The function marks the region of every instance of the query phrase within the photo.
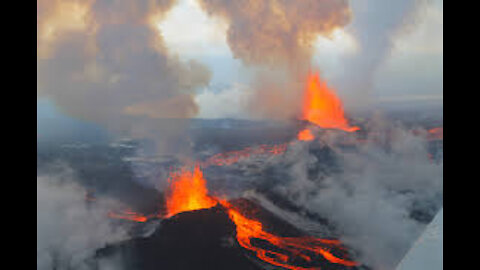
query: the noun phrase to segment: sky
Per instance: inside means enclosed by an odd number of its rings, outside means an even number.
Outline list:
[[[198,118],[249,118],[244,106],[250,95],[256,69],[243,64],[241,59],[235,59],[226,39],[227,23],[221,18],[207,15],[195,0],[180,0],[166,14],[157,26],[162,35],[169,54],[176,55],[181,59],[187,61],[193,59],[206,66],[212,72],[209,85],[196,88],[195,101],[199,107]],[[417,101],[430,101],[443,103],[443,0],[427,0],[416,19],[407,28],[394,36],[392,46],[384,60],[380,63],[373,76],[372,97],[375,102],[394,103]],[[367,0],[352,1],[353,22],[345,28],[336,30],[330,38],[318,36],[316,43],[312,65],[320,69],[323,78],[330,82],[331,86],[339,89],[340,97],[349,95],[341,90],[342,74],[349,64],[345,59],[356,54],[362,53],[359,42],[354,35],[356,25],[355,16],[357,9],[368,7]],[[54,102],[49,102],[39,96],[37,105],[39,114],[51,115]],[[353,103],[346,100],[347,109]]]

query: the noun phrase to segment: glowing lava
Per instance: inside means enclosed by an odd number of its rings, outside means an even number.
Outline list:
[[[280,237],[264,231],[262,225],[259,221],[247,218],[234,208],[227,202],[221,201],[222,205],[227,208],[230,219],[236,224],[237,242],[244,248],[255,252],[258,258],[270,264],[294,270],[319,269],[316,267],[303,267],[290,264],[296,256],[307,262],[312,262],[314,256],[320,255],[330,262],[347,266],[357,266],[356,262],[340,258],[332,254],[329,250],[333,247],[339,250],[344,250],[339,240],[323,239],[308,237]],[[252,244],[251,239],[260,239],[268,242],[276,247],[276,251],[269,249],[259,247]]]
[[[437,127],[428,130],[428,140],[443,140],[443,127]]]
[[[197,164],[192,172],[184,168],[183,167],[180,171],[171,173],[169,180],[169,189],[166,195],[166,202],[167,218],[181,212],[190,211],[207,208],[211,208],[217,204],[216,200],[208,196],[208,192],[205,179],[203,178],[203,174],[198,165]]]
[[[135,212],[128,209],[119,214],[120,213],[109,212],[108,215],[111,218],[118,219],[122,219],[139,222],[145,222],[149,219],[145,216]]]
[[[307,267],[303,267],[292,265],[293,260],[300,258],[305,262],[310,262],[316,257],[321,256],[332,263],[341,264],[345,266],[356,266],[356,262],[351,261],[340,258],[330,252],[331,247],[338,250],[345,251],[338,240],[321,239],[310,237],[280,237],[264,231],[261,222],[247,218],[225,200],[218,199],[207,195],[208,191],[200,166],[196,165],[193,172],[184,168],[177,172],[172,173],[169,182],[170,186],[166,201],[167,217],[183,212],[213,207],[219,203],[226,209],[230,218],[236,226],[236,237],[239,244],[244,248],[253,251],[259,259],[271,264],[289,269],[300,270],[315,269],[319,268]],[[252,244],[251,239],[258,239],[266,241],[274,246],[277,251],[256,246]]]
[[[266,155],[264,154],[273,155],[278,155],[283,154],[286,150],[288,144],[270,145],[264,145],[266,144],[255,147],[248,147],[241,150],[233,151],[222,153],[217,154],[207,159],[206,161],[202,162],[202,167],[206,167],[214,165],[219,166],[231,165],[235,163],[240,161],[240,160],[248,158],[253,155]]]
[[[330,129],[339,129],[348,132],[353,132],[359,130],[359,127],[355,126],[350,126],[344,115],[343,105],[340,99],[336,95],[333,89],[329,89],[326,82],[320,80],[319,74],[310,74],[305,88],[301,120],[306,120],[320,127]]]
[[[301,131],[300,131],[297,136],[298,140],[305,141],[311,141],[315,138],[311,131],[309,129],[305,129]]]

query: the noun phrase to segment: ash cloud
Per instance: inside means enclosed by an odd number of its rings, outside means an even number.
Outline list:
[[[191,118],[197,114],[198,108],[194,100],[195,90],[208,85],[211,75],[209,69],[194,60],[184,62],[169,54],[164,44],[161,34],[155,25],[175,3],[175,0],[141,1],[106,0],[88,1],[65,0],[59,1],[42,1],[38,2],[37,23],[38,36],[37,41],[37,81],[38,95],[52,99],[59,109],[70,116],[99,123],[116,133],[158,139],[160,151],[174,151],[168,142],[169,138],[182,138],[183,124],[167,124],[155,120],[167,118]]]
[[[97,264],[92,259],[96,249],[102,247],[106,244],[126,239],[127,235],[126,228],[115,226],[107,216],[108,211],[114,208],[117,203],[108,199],[97,198],[93,205],[85,200],[86,190],[72,182],[73,175],[71,169],[65,168],[54,174],[37,176],[37,269],[111,269],[110,266],[116,264],[114,260]]]
[[[200,4],[209,15],[218,16],[224,19],[229,26],[227,32],[227,41],[235,57],[248,64],[265,64],[286,63],[293,64],[303,60],[309,60],[313,52],[312,46],[318,34],[323,34],[327,35],[336,28],[345,26],[350,22],[351,14],[348,2],[343,0],[325,1],[317,1],[313,0],[301,1],[272,0],[264,1],[250,1],[200,0]]]

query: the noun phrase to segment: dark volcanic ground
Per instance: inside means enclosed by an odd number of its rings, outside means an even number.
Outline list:
[[[135,238],[125,242],[111,245],[97,251],[96,256],[100,261],[114,257],[121,258],[120,264],[126,269],[142,269],[146,270],[153,269],[216,269],[261,270],[254,263],[246,258],[238,245],[232,246],[229,242],[233,241],[232,237],[235,231],[235,226],[220,207],[182,213],[164,221],[153,234],[147,237]]]
[[[139,237],[120,243],[113,244],[101,249],[97,250],[96,255],[97,262],[111,258],[121,258],[119,263],[127,269],[142,269],[146,270],[155,269],[188,269],[223,270],[227,269],[238,270],[258,270],[272,268],[255,257],[253,252],[242,248],[238,243],[235,237],[236,233],[236,226],[229,218],[223,207],[217,206],[213,208],[181,213],[163,221],[152,234],[146,237]],[[306,236],[304,232],[280,219],[270,212],[251,201],[240,199],[231,202],[235,205],[240,205],[249,212],[255,213],[255,218],[265,224],[264,229],[284,237],[293,237]],[[321,256],[316,256],[312,262],[307,262],[297,258],[295,262],[295,266],[312,267],[319,267],[326,270],[345,269],[369,269],[365,266],[357,267],[348,267],[338,264],[331,263]],[[257,246],[278,251],[275,247],[263,241],[253,239],[252,243]],[[334,254],[341,251],[330,250]]]

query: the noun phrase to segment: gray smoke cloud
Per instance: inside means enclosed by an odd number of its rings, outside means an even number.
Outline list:
[[[37,176],[37,269],[92,269],[91,259],[96,249],[101,248],[106,244],[126,239],[126,228],[114,225],[107,215],[108,211],[118,207],[118,203],[109,199],[97,198],[95,202],[90,204],[85,198],[86,190],[73,182],[74,173],[68,167],[64,167],[55,174]],[[107,269],[116,262],[108,261],[97,265],[98,269]]]
[[[345,135],[334,132],[322,134],[320,140],[334,150],[340,171],[336,172],[322,173],[312,178],[308,173],[310,169],[320,166],[318,158],[310,153],[304,144],[294,145],[286,154],[285,158],[293,164],[289,170],[289,180],[275,186],[275,191],[287,198],[293,203],[330,220],[338,230],[344,242],[351,246],[360,253],[359,260],[376,269],[393,269],[402,258],[425,227],[424,223],[419,221],[411,216],[412,209],[419,209],[433,215],[442,204],[443,190],[443,161],[435,162],[429,159],[425,132],[421,132],[416,135],[401,126],[392,124],[380,119],[375,119],[370,124],[368,138],[363,144],[357,143],[357,150],[354,151],[342,148],[339,143],[343,140]]]
[[[149,137],[162,142],[158,150],[174,151],[168,142],[169,138],[180,139],[184,124],[156,120],[168,118],[191,118],[197,114],[198,108],[194,100],[195,89],[208,85],[211,76],[210,71],[203,65],[195,61],[182,61],[168,53],[160,33],[156,25],[174,4],[175,0],[139,1],[107,0],[85,1],[67,0],[49,1],[43,0],[38,2],[37,17],[37,50],[37,81],[38,95],[52,99],[62,112],[74,117],[99,123],[115,132],[140,137]],[[189,145],[184,142],[179,145]]]
[[[284,0],[250,1],[201,0],[200,3],[209,15],[218,16],[226,20],[229,27],[227,31],[227,41],[235,57],[239,58],[246,64],[266,64],[285,63],[293,64],[305,60],[309,60],[312,54],[312,46],[318,34],[328,34],[336,28],[344,26],[349,23],[351,15],[348,2],[344,0],[324,1],[288,1]]]

